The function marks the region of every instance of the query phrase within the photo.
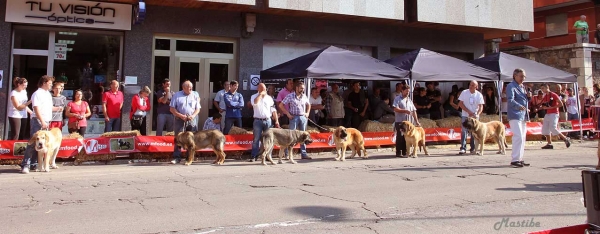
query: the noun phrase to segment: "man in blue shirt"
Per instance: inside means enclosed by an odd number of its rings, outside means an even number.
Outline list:
[[[242,117],[241,110],[244,105],[243,95],[237,92],[238,86],[238,81],[230,81],[230,87],[229,92],[225,93],[224,100],[226,105],[225,126],[223,133],[226,135],[228,134],[234,124],[241,129],[242,126]]]
[[[523,84],[526,77],[526,72],[522,69],[518,68],[513,71],[513,81],[507,85],[506,91],[507,103],[507,117],[509,121],[510,129],[513,134],[512,139],[513,148],[512,149],[512,159],[510,165],[514,167],[518,167],[529,166],[530,164],[523,162],[525,139],[526,141],[526,135],[527,129],[526,124],[528,120],[528,102],[527,93]]]
[[[192,91],[193,87],[192,83],[189,81],[185,81],[182,86],[183,90],[174,94],[171,100],[170,109],[175,118],[174,123],[174,133],[176,137],[180,132],[189,131],[197,131],[198,129],[197,125],[198,123],[197,117],[200,111],[200,99],[198,93]],[[177,164],[181,162],[181,149],[174,142],[174,151],[172,164]]]

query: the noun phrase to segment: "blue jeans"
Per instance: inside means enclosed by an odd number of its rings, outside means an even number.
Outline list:
[[[121,129],[121,119],[119,118],[110,118],[108,122],[105,121],[105,132],[118,131],[122,130]]]
[[[174,144],[174,149],[173,158],[177,160],[181,160],[181,151],[180,147],[176,145],[175,139],[178,134],[185,131],[184,126],[185,122],[182,120],[178,118],[175,118],[174,121],[174,141],[173,146]],[[198,127],[199,126],[192,126],[192,131],[196,132]],[[191,121],[194,122],[196,121]]]
[[[304,131],[306,130],[307,122],[307,118],[304,116],[294,116],[293,119],[290,120],[289,129],[292,130],[299,130]],[[300,147],[301,155],[302,157],[306,157],[307,155],[306,146],[305,144],[301,144]],[[287,152],[285,152],[286,154],[287,156]]]
[[[461,118],[461,143],[460,150],[466,150],[466,140],[468,132],[466,128],[462,127],[462,123],[468,118],[463,116]],[[474,137],[471,136],[470,141],[470,151],[471,151],[475,150]]]
[[[37,153],[35,150],[35,145],[33,144],[28,144],[21,164],[21,168],[32,166],[37,166],[38,160]],[[37,118],[31,118],[30,121],[30,137],[33,137],[36,132],[40,130],[41,130],[41,125]]]
[[[157,116],[157,120],[156,135],[159,136],[163,136],[163,130],[166,125],[166,132],[170,132],[173,131],[174,116],[170,113],[165,113],[163,114],[158,114]]]
[[[254,118],[253,125],[253,139],[251,155],[252,158],[257,158],[258,156],[259,149],[260,145],[259,146],[262,133],[270,128],[271,124],[271,119],[269,118],[265,120],[255,119]]]
[[[225,121],[225,128],[223,132],[226,136],[228,134],[234,124],[234,122],[236,126],[240,128],[242,127],[242,118],[240,117],[238,118],[226,118]]]
[[[567,113],[568,114],[567,116],[567,120],[579,120],[579,115],[577,113],[573,114]]]

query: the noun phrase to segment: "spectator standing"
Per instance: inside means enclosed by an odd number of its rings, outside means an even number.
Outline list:
[[[156,136],[163,136],[163,131],[166,127],[166,132],[173,132],[174,117],[170,110],[170,102],[174,94],[174,92],[170,90],[171,83],[169,79],[164,79],[162,83],[162,89],[154,93],[158,101],[157,108],[156,106],[157,113],[157,117]]]
[[[347,107],[352,110],[351,127],[358,129],[361,123],[365,118],[367,109],[369,105],[369,101],[366,97],[364,92],[361,89],[360,82],[356,81],[352,86],[353,91],[349,93],[347,103]]]
[[[444,107],[445,113],[445,117],[455,116],[459,117],[461,116],[460,107],[458,106],[459,100],[458,101],[459,94],[459,90],[457,85],[452,85],[452,90],[449,95],[445,102]]]
[[[309,119],[311,119],[316,125],[319,122],[321,113],[324,108],[323,101],[320,95],[318,88],[314,87],[315,88],[311,88],[311,94],[309,98],[309,102],[311,106],[311,111],[309,115]]]
[[[283,101],[279,105],[279,107],[283,112],[290,120],[289,129],[292,130],[296,130],[305,131],[307,124],[307,119],[309,115],[311,107],[308,98],[304,94],[305,90],[305,86],[303,82],[297,82],[295,85],[295,92],[290,94],[285,97]],[[306,147],[305,143],[300,145],[301,155],[301,159],[313,159],[307,155]],[[289,105],[289,111],[285,109],[285,105]]]
[[[535,119],[537,114],[537,118],[544,118],[546,111],[543,109],[541,109],[541,105],[543,104],[544,95],[542,91],[538,90],[537,92],[536,90],[537,95],[533,96],[530,101],[529,105],[530,109],[529,115],[529,119]]]
[[[33,102],[30,100],[28,101],[27,91],[26,90],[28,83],[25,78],[16,77],[13,81],[14,89],[10,93],[9,98],[11,102],[8,106],[8,114],[9,124],[11,131],[8,140],[25,140],[25,133],[27,125],[27,120],[28,114],[31,115],[32,113],[28,106]]]
[[[238,81],[230,81],[230,87],[229,92],[225,93],[224,98],[226,106],[225,128],[223,133],[227,135],[234,124],[241,129],[242,126],[242,115],[241,110],[244,105],[243,95],[237,92],[238,86]]]
[[[589,27],[587,22],[586,21],[586,17],[585,15],[581,15],[579,20],[574,23],[573,27],[576,31],[576,37],[577,43],[589,43]]]
[[[74,91],[73,101],[68,104],[65,111],[66,115],[69,119],[68,120],[68,130],[70,134],[76,132],[83,137],[85,135],[87,127],[87,117],[91,116],[91,113],[89,105],[86,101],[83,100],[83,91],[80,89]]]
[[[376,86],[373,90],[373,94],[368,97],[369,101],[369,106],[371,109],[371,111],[374,111],[374,108],[377,107],[377,106],[382,99],[381,96],[381,88],[377,87]]]
[[[319,94],[321,98],[322,102],[322,106],[325,108],[321,110],[322,115],[321,113],[318,124],[321,125],[325,125],[327,124],[328,112],[326,106],[326,99],[328,95],[327,89],[326,88],[319,90]]]
[[[466,119],[470,117],[478,120],[483,110],[483,105],[485,104],[483,95],[477,90],[478,82],[473,80],[469,85],[469,89],[462,92],[459,97],[459,105],[462,110],[462,114],[461,123],[465,122]],[[466,154],[466,141],[468,130],[462,125],[461,136],[461,144],[459,154]],[[475,139],[472,135],[470,138],[470,150],[469,150],[471,154],[475,153],[475,148],[474,141]]]
[[[493,88],[491,87],[487,87],[486,89],[484,110],[485,110],[486,115],[493,115],[498,114],[498,101]]]
[[[140,134],[146,136],[147,134],[146,126],[147,112],[152,109],[148,98],[151,91],[148,86],[144,86],[139,92],[139,93],[132,98],[132,101],[130,115],[131,130],[139,130]]]
[[[224,96],[230,89],[230,82],[225,80],[222,84],[223,89],[218,92],[217,93],[214,99],[213,104],[218,112],[222,117],[222,119],[226,119],[226,110],[227,108],[225,102]],[[220,125],[224,128],[225,124]]]
[[[580,115],[579,114],[579,109],[577,103],[577,98],[574,94],[573,89],[569,88],[566,89],[567,92],[566,92],[568,96],[566,101],[567,119],[568,121],[575,120],[579,120]],[[580,135],[578,131],[576,131],[568,133],[568,136],[574,138],[572,137],[580,138],[579,134]]]
[[[405,85],[404,81],[396,83],[395,87],[395,91],[391,94],[391,99],[393,103],[397,96],[401,96],[404,89]]]
[[[200,102],[200,98],[197,92],[192,91],[193,87],[192,83],[187,79],[182,85],[182,90],[174,94],[170,104],[170,112],[175,116],[174,127],[174,135],[177,136],[181,132],[188,131],[192,131],[194,132],[198,130],[197,126],[198,122],[197,117],[201,109]],[[174,150],[172,164],[177,164],[181,162],[181,148],[174,143]]]
[[[506,84],[502,86],[504,87],[503,88],[501,94],[502,103],[501,104],[501,110],[500,108],[501,114],[506,114],[507,112],[508,103],[507,102],[506,89],[507,85]]]
[[[252,95],[250,99],[251,103],[253,107],[253,139],[251,155],[249,162],[253,162],[257,160],[260,147],[259,143],[263,132],[269,129],[272,125],[271,120],[274,119],[275,121],[274,127],[280,128],[278,120],[277,112],[275,107],[273,98],[267,94],[266,89],[264,83],[259,83],[257,87],[257,93]]]
[[[221,131],[221,125],[222,115],[216,112],[210,117],[209,118],[208,117],[203,126],[203,130],[211,130],[213,129]]]
[[[513,71],[513,80],[507,87],[506,91],[508,103],[507,116],[509,121],[510,129],[513,134],[512,139],[512,159],[510,165],[514,167],[519,167],[530,166],[530,164],[523,162],[525,142],[527,129],[526,123],[528,120],[527,110],[529,109],[526,88],[522,85],[526,77],[526,72],[522,69],[518,68]]]
[[[430,104],[431,105],[429,109],[430,119],[435,120],[441,119],[442,118],[441,109],[441,91],[439,91],[436,87],[438,86],[437,82],[426,82],[426,89],[427,87],[426,96],[428,97]]]
[[[33,112],[31,116],[30,127],[30,136],[33,137],[36,132],[42,129],[49,129],[49,124],[52,117],[52,112],[58,110],[58,107],[53,107],[52,100],[52,96],[49,91],[52,87],[54,77],[45,75],[38,80],[38,90],[34,92],[31,98],[33,107]],[[31,170],[36,170],[38,161],[37,153],[34,148],[34,144],[28,144],[25,151],[23,159],[21,163],[21,173],[26,174]]]
[[[289,105],[285,105],[282,107],[280,107],[279,103],[281,103],[289,94],[294,93],[294,83],[293,79],[288,79],[286,85],[284,89],[280,90],[277,96],[276,101],[277,108],[279,108],[278,112],[281,113],[285,113],[284,109],[288,111],[289,111]],[[282,114],[280,117],[279,122],[282,124],[288,124],[290,120],[288,118],[286,115]]]
[[[431,104],[431,99],[427,96],[427,92],[425,88],[418,88],[418,93],[419,94],[414,97],[414,104],[417,109],[417,114],[419,118],[425,118],[430,119],[430,112],[429,112],[432,105]]]
[[[122,92],[118,90],[119,88],[119,82],[113,79],[110,86],[111,89],[103,94],[103,100],[102,98],[103,106],[103,112],[105,116],[105,132],[117,131],[121,131],[121,111],[124,101],[124,96]]]
[[[416,126],[420,126],[416,112],[416,108],[410,98],[408,98],[410,90],[410,87],[404,85],[401,89],[401,94],[397,95],[394,101],[393,106],[395,114],[395,121],[394,128],[396,132],[396,157],[406,158],[408,153],[406,146],[406,142],[402,132],[401,133],[399,125],[404,121],[411,121],[411,116],[416,124]]]
[[[326,108],[328,113],[327,118],[327,125],[331,126],[336,127],[342,126],[345,114],[344,101],[343,97],[339,94],[339,88],[338,84],[332,84],[332,90],[327,96],[325,104],[325,108]]]
[[[562,104],[559,108],[559,121],[563,121],[567,119],[566,107],[566,103],[568,95],[566,94],[566,90],[562,89],[562,87],[560,84],[556,84],[556,94],[559,95]]]
[[[550,91],[548,84],[542,84],[541,89],[545,94],[543,102],[541,109],[546,111],[543,122],[542,131],[542,135],[546,136],[547,145],[542,147],[542,149],[553,149],[552,140],[552,134],[557,135],[564,141],[567,148],[569,148],[571,144],[568,138],[566,137],[557,129],[559,117],[558,115],[559,111],[559,107],[562,106],[562,102],[559,96],[555,93]]]
[[[581,114],[581,119],[590,118],[590,109],[592,105],[595,101],[594,100],[594,96],[590,94],[589,93],[589,88],[587,87],[582,87],[581,89],[582,91],[580,97],[580,102],[581,108],[580,106]],[[588,139],[588,134],[589,136],[591,131],[587,130],[583,132],[584,136],[583,137],[584,139]]]
[[[64,90],[64,83],[60,82],[54,82],[52,89],[52,99],[53,105],[54,107],[58,107],[58,109],[52,113],[52,118],[50,122],[50,128],[57,128],[62,130],[62,129],[64,125],[63,113],[66,105],[67,104],[66,97],[62,95],[62,91]]]

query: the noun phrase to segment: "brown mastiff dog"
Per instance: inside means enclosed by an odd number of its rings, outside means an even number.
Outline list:
[[[223,150],[224,150],[224,145],[226,141],[225,137],[221,131],[212,129],[214,130],[207,130],[195,132],[188,131],[179,133],[175,139],[175,143],[183,148],[187,151],[188,155],[185,165],[190,165],[194,160],[196,150],[204,149],[209,147],[212,148],[216,155],[216,159],[213,164],[221,165],[224,163],[226,155]]]
[[[336,151],[337,157],[334,159],[337,161],[342,160],[340,161],[345,161],[345,156],[348,145],[352,151],[351,159],[357,154],[361,157],[361,151],[363,152],[364,158],[368,158],[366,150],[364,146],[364,139],[360,131],[356,129],[352,128],[346,128],[341,126],[334,130],[333,136],[336,147]]]
[[[407,146],[406,152],[408,152],[410,157],[417,158],[417,147],[425,152],[426,155],[429,155],[426,148],[425,141],[426,137],[425,132],[423,128],[414,126],[410,121],[403,121],[399,126],[400,130],[403,134],[406,142],[406,148]],[[411,152],[411,148],[413,148],[412,154]]]
[[[474,118],[469,117],[464,121],[462,125],[468,130],[471,136],[475,138],[475,150],[479,149],[478,155],[483,155],[483,151],[484,145],[486,140],[491,139],[498,144],[499,149],[498,154],[505,154],[506,147],[507,147],[505,135],[505,126],[502,122],[498,121],[491,121],[487,123],[483,123],[478,120]]]

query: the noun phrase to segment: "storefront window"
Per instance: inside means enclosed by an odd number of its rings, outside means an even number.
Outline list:
[[[66,44],[67,50],[65,59],[54,59],[54,73],[57,80],[61,80],[66,82],[64,95],[71,100],[73,90],[80,89],[84,90],[84,98],[92,105],[101,105],[101,94],[111,81],[117,79],[120,62],[120,36],[116,35],[107,35],[83,32],[63,32],[57,31],[55,38],[55,44]]]
[[[15,29],[14,40],[14,49],[23,49],[44,50],[48,50],[48,45],[49,35],[48,31],[41,31],[25,29]]]

